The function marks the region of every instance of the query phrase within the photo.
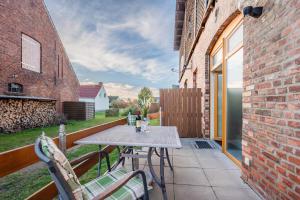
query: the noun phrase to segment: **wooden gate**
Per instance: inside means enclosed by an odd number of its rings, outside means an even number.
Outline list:
[[[162,114],[161,118],[162,122],[162,125],[169,126],[176,126],[178,130],[180,137],[189,137],[187,138],[202,137],[201,128],[201,93],[201,88],[181,88],[179,89],[160,89],[160,105],[162,110]]]

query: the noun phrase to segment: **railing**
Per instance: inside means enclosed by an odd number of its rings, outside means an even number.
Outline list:
[[[39,160],[34,151],[34,144],[29,145],[1,153],[0,154],[0,178],[24,168],[36,163],[40,161]],[[113,127],[119,125],[123,125],[127,123],[126,117],[115,121],[96,126],[78,131],[71,133],[66,136],[66,148],[70,148],[76,146],[75,141],[80,139],[105,130]],[[93,167],[98,161],[99,157],[96,152],[92,152],[72,161],[71,160],[71,165],[75,165],[74,170],[77,176],[79,177]],[[55,184],[51,182],[27,198],[31,200],[36,199],[50,200],[57,196],[57,190]],[[115,148],[114,146],[106,146],[103,151],[108,153],[112,152]],[[58,136],[54,140],[57,145],[58,143]]]

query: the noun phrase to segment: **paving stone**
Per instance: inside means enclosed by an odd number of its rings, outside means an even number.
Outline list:
[[[256,200],[260,200],[259,196],[251,189],[246,188],[246,189],[237,188],[219,187],[213,187],[213,189],[216,195],[219,200]]]
[[[202,169],[196,168],[183,168],[175,167],[174,170],[174,183],[177,184],[181,184],[196,185],[209,186],[209,183]]]
[[[174,185],[174,189],[175,199],[178,200],[196,200],[200,199],[207,200],[215,200],[216,198],[216,197],[211,187],[196,186],[186,185]]]
[[[208,179],[209,183],[213,186],[228,187],[245,188],[249,187],[248,185],[243,182],[243,181],[240,177],[240,170],[230,170],[212,169],[204,169],[204,172],[206,176]]]

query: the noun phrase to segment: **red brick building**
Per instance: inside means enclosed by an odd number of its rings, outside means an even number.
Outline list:
[[[203,92],[202,108],[203,112],[202,134],[207,138],[221,141],[223,152],[235,162],[243,171],[243,178],[249,185],[266,199],[300,199],[300,85],[300,0],[294,0],[281,1],[277,0],[177,0],[174,39],[174,48],[179,51],[179,79],[180,87],[201,87]],[[248,6],[264,8],[261,16],[253,17],[248,14],[244,16],[242,12]]]
[[[23,85],[23,94],[27,96],[45,97],[57,100],[57,110],[61,112],[61,102],[66,101],[76,101],[79,97],[79,83],[71,64],[65,51],[62,43],[51,19],[43,0],[25,0],[21,2],[17,0],[5,1],[0,1],[0,30],[1,34],[0,41],[0,95],[9,94],[8,87],[8,83],[17,83]]]
[[[62,101],[78,101],[79,97],[79,82],[74,72],[65,50],[45,5],[43,0],[25,0],[21,1],[17,0],[4,0],[0,2],[0,94],[3,114],[7,107],[3,105],[10,99],[18,100],[17,96],[21,96],[20,98],[33,101],[39,101],[39,100],[56,102],[54,108],[59,114],[62,110]],[[1,119],[6,117],[1,115]]]

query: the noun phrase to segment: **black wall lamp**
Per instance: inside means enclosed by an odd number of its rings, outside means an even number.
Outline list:
[[[257,18],[261,16],[263,11],[263,7],[256,7],[248,6],[244,8],[243,11],[244,16],[247,16],[248,15],[252,17]]]

